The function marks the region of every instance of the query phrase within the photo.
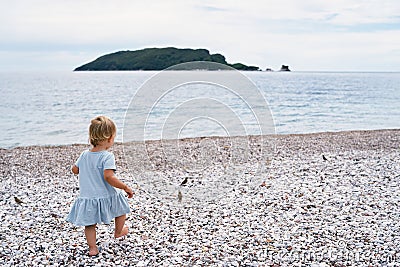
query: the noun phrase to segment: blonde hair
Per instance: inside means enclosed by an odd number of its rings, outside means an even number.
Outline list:
[[[107,117],[105,116],[97,116],[97,117],[91,120],[91,123],[89,127],[89,137],[90,143],[94,146],[96,146],[101,142],[110,138],[116,134],[116,127],[113,121]]]

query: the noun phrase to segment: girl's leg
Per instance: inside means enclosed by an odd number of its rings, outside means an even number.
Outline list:
[[[123,216],[116,217],[115,220],[115,230],[114,237],[117,238],[124,236],[128,234],[128,228],[129,227],[125,226],[126,215],[121,215]]]
[[[96,224],[88,226],[85,226],[85,234],[89,248],[89,255],[92,256],[96,255],[99,253],[98,249],[96,245]]]

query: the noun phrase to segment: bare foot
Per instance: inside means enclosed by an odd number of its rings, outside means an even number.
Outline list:
[[[128,226],[124,226],[120,233],[119,234],[115,233],[114,236],[115,238],[119,238],[127,235],[128,233]]]
[[[98,246],[89,248],[89,256],[95,256],[99,254],[99,251],[97,247]]]

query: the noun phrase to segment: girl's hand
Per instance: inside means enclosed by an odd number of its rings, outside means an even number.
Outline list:
[[[114,170],[112,169],[108,169],[104,170],[104,179],[112,186],[123,190],[128,194],[128,198],[132,198],[133,196],[133,192],[131,188],[127,185],[118,179],[114,174]]]
[[[79,173],[79,168],[75,165],[74,164],[71,168],[72,173],[76,175],[80,174]]]
[[[133,193],[132,189],[128,186],[127,185],[124,189],[124,191],[128,194],[128,198],[132,198],[133,197]]]

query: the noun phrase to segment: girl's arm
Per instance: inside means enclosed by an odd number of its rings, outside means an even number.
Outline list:
[[[132,189],[117,178],[114,173],[114,170],[109,169],[105,169],[107,170],[104,170],[104,179],[112,186],[123,190],[128,194],[128,198],[132,198],[133,197],[133,193]]]
[[[74,164],[71,168],[72,173],[76,174],[75,175],[79,174],[79,168],[75,165]]]

